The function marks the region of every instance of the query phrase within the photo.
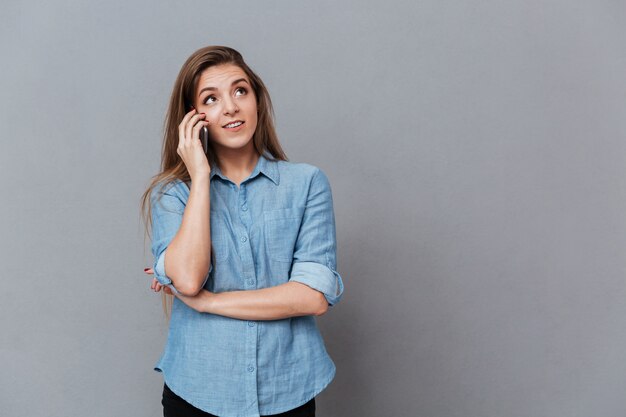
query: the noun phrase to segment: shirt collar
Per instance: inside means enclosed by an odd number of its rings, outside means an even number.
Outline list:
[[[256,177],[260,173],[262,173],[277,185],[279,185],[280,178],[277,163],[278,162],[267,159],[264,155],[260,155],[256,165],[249,177],[249,179]],[[228,181],[230,181],[221,171],[215,163],[211,168],[210,177],[211,179],[216,175]]]

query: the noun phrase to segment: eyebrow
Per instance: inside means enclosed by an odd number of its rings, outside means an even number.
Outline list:
[[[200,96],[204,91],[213,90],[217,90],[217,88],[215,87],[206,87],[202,89],[201,89],[197,96]],[[232,86],[242,81],[247,83],[249,84],[247,80],[244,78],[240,78],[236,80],[235,80],[231,83],[231,87]]]

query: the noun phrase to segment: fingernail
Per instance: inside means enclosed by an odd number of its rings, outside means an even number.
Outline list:
[[[148,268],[144,268],[144,271],[148,271],[150,269]]]

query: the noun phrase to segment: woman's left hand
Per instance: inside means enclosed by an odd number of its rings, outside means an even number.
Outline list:
[[[173,295],[173,294],[170,288],[166,286],[161,285],[156,278],[153,278],[152,284],[151,285],[151,289],[155,292],[159,292],[162,288],[164,292],[168,294]],[[155,274],[153,268],[149,268],[144,268],[144,272],[149,275]]]
[[[156,292],[158,292],[162,289],[166,294],[174,295],[190,307],[199,312],[208,312],[208,304],[214,293],[208,291],[203,288],[196,296],[187,296],[180,294],[174,294],[169,287],[160,284],[155,277],[152,282],[151,289]],[[144,271],[147,274],[154,274],[153,268],[145,268]]]

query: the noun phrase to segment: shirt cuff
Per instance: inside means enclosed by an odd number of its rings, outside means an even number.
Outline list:
[[[155,277],[161,285],[167,286],[171,289],[174,294],[180,294],[178,290],[174,286],[170,278],[166,276],[164,266],[165,251],[163,251],[161,255],[157,259],[153,268]],[[202,288],[206,283],[213,270],[213,264],[211,261],[209,271],[202,284]]]
[[[170,278],[165,275],[164,263],[165,253],[167,251],[163,251],[159,257],[156,260],[153,268],[155,277],[160,284],[164,286],[168,286],[172,291],[176,295],[180,294],[178,290],[174,286]]]
[[[304,284],[323,293],[330,306],[339,302],[343,294],[344,286],[340,274],[328,267],[322,264],[314,262],[296,262],[293,265],[289,281],[296,281]]]

